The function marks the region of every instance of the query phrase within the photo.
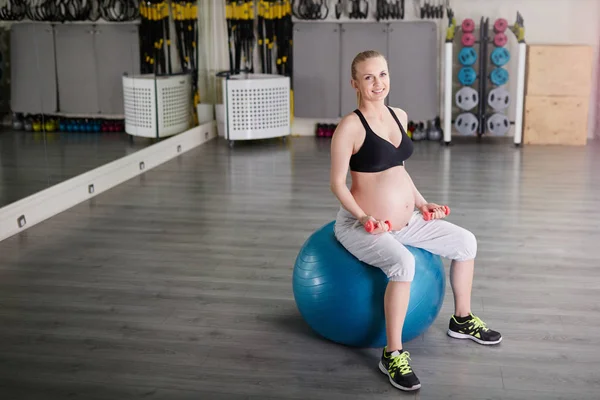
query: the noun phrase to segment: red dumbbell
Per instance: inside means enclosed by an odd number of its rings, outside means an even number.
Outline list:
[[[365,226],[365,230],[370,233],[371,232],[375,229],[374,223],[370,220],[366,222]],[[385,221],[388,227],[388,230],[391,230],[391,224],[389,221]]]
[[[323,124],[319,123],[317,125],[316,132],[316,136],[319,137],[324,137],[325,135],[325,128]]]
[[[428,221],[432,219],[433,215],[434,214],[429,212],[425,211],[427,212],[423,212],[423,216],[426,221]],[[449,215],[450,214],[450,210],[448,206],[442,206],[444,209],[445,215]]]

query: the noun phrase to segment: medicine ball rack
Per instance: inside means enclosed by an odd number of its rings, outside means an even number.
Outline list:
[[[479,40],[475,39],[473,32],[475,27],[472,20],[466,19],[461,26],[457,26],[453,13],[449,11],[444,52],[444,143],[450,146],[452,138],[452,123],[456,129],[466,119],[470,126],[462,130],[464,135],[476,134],[479,138],[486,133],[493,133],[499,124],[507,125],[497,130],[502,134],[508,133],[509,125],[514,125],[514,145],[518,147],[522,141],[522,130],[524,98],[526,47],[523,19],[518,11],[514,25],[509,27],[505,20],[499,19],[492,25],[494,34],[490,34],[489,18],[481,18]],[[508,59],[497,61],[501,51],[504,57],[508,57],[508,51],[503,48],[507,42],[505,32],[511,31],[517,41],[518,47],[515,105],[515,120],[510,122],[504,114],[497,112],[508,107],[509,95],[504,87],[508,79],[508,74],[502,66],[507,63]],[[464,46],[457,58],[465,57],[462,52],[467,48],[470,52],[468,61],[461,59],[463,66],[458,72],[457,76],[463,89],[454,91],[454,43],[458,36],[457,32],[461,33],[460,43]],[[466,94],[474,98],[471,102],[460,107],[464,112],[476,107],[476,114],[465,112],[453,117],[453,97],[460,103],[459,96]],[[494,99],[495,93],[505,97],[508,104],[499,104],[498,99]],[[496,67],[488,73],[488,60],[492,60]],[[471,48],[476,45],[479,49],[478,56],[473,54]],[[476,62],[475,57],[479,63],[477,73],[471,65]],[[490,43],[497,47],[493,52],[487,51]],[[469,87],[478,80],[477,92]],[[493,115],[489,115],[485,103],[489,103]],[[498,86],[488,91],[488,84]]]

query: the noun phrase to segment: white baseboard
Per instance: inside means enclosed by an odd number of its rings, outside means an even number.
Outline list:
[[[198,126],[131,154],[43,190],[0,209],[0,241],[25,230],[47,219],[118,185],[176,157],[217,137],[215,120]],[[20,225],[20,220],[25,223]]]
[[[294,117],[292,125],[292,132],[294,136],[316,136],[315,132],[317,123],[338,124],[342,118],[334,118],[328,119],[326,118],[320,119],[302,118]]]

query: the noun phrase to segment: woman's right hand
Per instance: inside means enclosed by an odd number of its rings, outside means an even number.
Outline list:
[[[359,220],[367,232],[368,232],[372,234],[378,234],[383,233],[389,231],[389,227],[387,223],[385,221],[381,221],[367,215],[359,219]],[[369,232],[370,231],[366,228],[368,223],[373,224],[371,225],[375,228],[373,230]]]

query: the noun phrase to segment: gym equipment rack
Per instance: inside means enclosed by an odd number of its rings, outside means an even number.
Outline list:
[[[452,137],[453,120],[452,116],[453,100],[453,82],[454,42],[457,31],[461,29],[457,24],[452,11],[448,9],[448,25],[444,50],[444,125],[443,129],[444,135],[443,140],[446,145],[450,145]],[[515,23],[506,30],[513,33],[518,43],[517,78],[517,84],[515,100],[515,121],[511,121],[511,125],[514,125],[514,145],[518,147],[522,142],[525,75],[526,52],[527,48],[524,35],[524,27],[522,15],[518,11]],[[479,47],[479,70],[477,78],[479,82],[479,102],[477,109],[479,124],[477,135],[482,137],[486,128],[485,102],[487,101],[486,84],[489,77],[485,67],[488,61],[489,55],[487,48],[489,41],[487,22],[484,23],[482,18],[480,39],[477,43]]]

